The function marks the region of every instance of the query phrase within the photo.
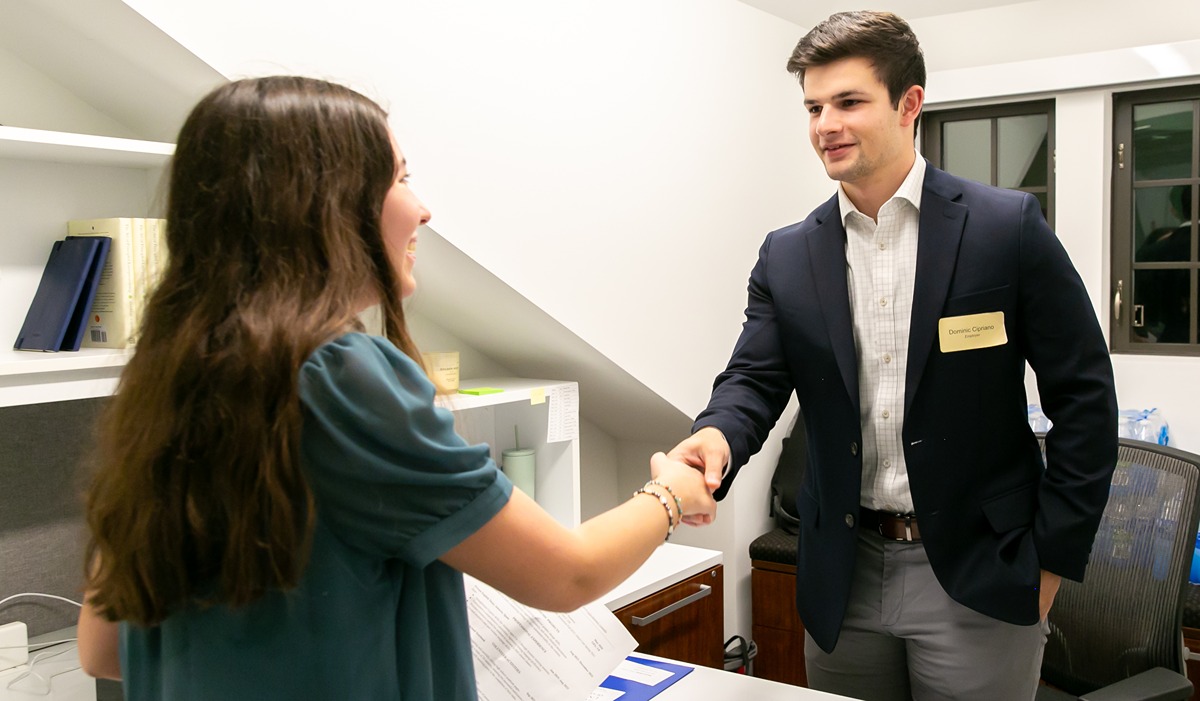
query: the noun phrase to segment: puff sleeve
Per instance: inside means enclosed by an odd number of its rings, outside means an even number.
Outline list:
[[[488,522],[508,501],[513,487],[491,459],[486,445],[471,446],[455,433],[452,414],[434,404],[435,389],[420,366],[385,339],[352,332],[319,347],[300,369],[299,387],[303,414],[302,452],[307,476],[316,499],[318,519],[349,547],[384,557],[397,557],[418,568],[428,565]]]

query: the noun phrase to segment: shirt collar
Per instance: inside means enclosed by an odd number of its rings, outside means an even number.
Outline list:
[[[898,199],[908,201],[919,213],[926,168],[926,162],[919,152],[915,153],[914,163],[906,177],[894,194],[887,202]],[[837,183],[837,192],[842,223],[845,228],[847,217],[852,213],[857,213],[865,217],[854,205],[846,193],[841,183]]]

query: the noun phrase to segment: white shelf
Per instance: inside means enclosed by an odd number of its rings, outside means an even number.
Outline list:
[[[487,387],[501,389],[498,393],[479,395],[473,395],[460,393],[439,396],[438,401],[445,408],[456,411],[523,402],[533,403],[535,392],[540,392],[540,397],[543,401],[548,398],[551,388],[573,386],[577,383],[558,380],[547,380],[520,378],[482,378],[474,379],[460,380],[460,390],[478,387]]]
[[[46,162],[142,168],[151,168],[165,165],[174,152],[174,144],[120,138],[5,126],[0,126],[0,158],[8,158]]]
[[[38,284],[52,243],[65,235],[68,219],[108,216],[149,216],[159,192],[159,179],[174,150],[173,144],[18,127],[0,126],[0,206],[5,212],[4,255],[0,257],[0,296],[6,303],[0,310],[0,406],[66,400],[110,394],[133,350],[89,349],[72,352],[44,353],[11,350]]]
[[[40,373],[67,372],[100,368],[123,367],[133,353],[133,349],[82,349],[78,351],[67,351],[51,353],[5,350],[0,352],[0,376],[28,375]]]
[[[560,523],[572,528],[581,522],[577,382],[520,378],[479,378],[460,381],[460,388],[487,387],[502,389],[498,393],[479,395],[455,394],[437,397],[438,405],[455,413],[456,430],[471,444],[488,444],[493,460],[500,466],[503,451],[516,446],[519,432],[520,447],[535,449],[536,469],[534,499]],[[549,440],[552,434],[557,440]]]

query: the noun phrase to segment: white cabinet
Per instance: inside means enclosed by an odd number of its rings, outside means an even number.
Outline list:
[[[521,447],[535,449],[536,474],[534,490],[536,501],[559,522],[567,526],[579,525],[581,519],[578,414],[578,386],[576,382],[515,378],[480,378],[461,381],[462,388],[485,387],[501,389],[501,392],[481,395],[451,394],[439,398],[439,404],[455,413],[457,431],[470,443],[487,443],[498,466],[503,451],[517,446],[518,435]]]
[[[41,353],[11,350],[38,284],[53,242],[64,237],[69,219],[114,216],[151,216],[164,192],[158,186],[165,165],[173,150],[172,144],[13,127],[0,127],[0,258],[0,364],[0,407],[110,395],[130,351],[105,349],[84,349],[77,352]]]

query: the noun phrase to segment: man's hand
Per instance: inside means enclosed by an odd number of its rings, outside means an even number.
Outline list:
[[[698,469],[704,473],[706,482],[710,490],[715,490],[720,486],[722,475],[730,457],[730,450],[727,442],[720,430],[713,427],[704,427],[681,442],[668,453],[668,457],[680,461]],[[683,517],[684,523],[695,526],[708,524],[713,520],[713,516],[703,515]]]
[[[1039,608],[1040,620],[1045,620],[1061,585],[1061,576],[1043,569],[1041,571],[1039,589]]]

